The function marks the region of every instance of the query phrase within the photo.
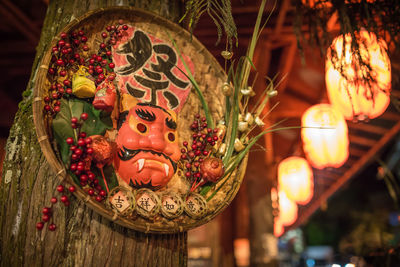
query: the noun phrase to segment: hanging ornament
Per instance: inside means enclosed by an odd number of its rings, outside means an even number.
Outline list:
[[[298,208],[295,202],[291,200],[287,197],[285,192],[283,190],[279,190],[279,214],[278,219],[282,224],[283,226],[287,226],[293,224],[296,220],[298,216]]]
[[[308,163],[304,158],[292,156],[285,159],[279,163],[278,168],[278,181],[280,189],[285,192],[286,196],[291,200],[296,202],[298,204],[305,205],[310,201],[313,196],[314,185],[313,178],[313,174],[311,168]]]
[[[351,34],[341,35],[334,40],[327,52],[326,67],[326,73],[325,77],[329,100],[344,115],[347,120],[357,120],[372,119],[377,117],[385,111],[390,102],[391,80],[391,67],[389,58],[386,51],[387,47],[386,43],[382,40],[378,40],[375,34],[367,32],[365,29],[355,33],[359,48],[358,52],[351,50],[352,37]],[[366,64],[359,64],[363,62]]]
[[[349,155],[349,151],[348,128],[343,116],[339,111],[328,104],[319,104],[311,107],[302,115],[302,127],[301,134],[303,145],[303,149],[307,159],[313,167],[320,169],[327,167],[333,167],[337,168],[343,165]]]

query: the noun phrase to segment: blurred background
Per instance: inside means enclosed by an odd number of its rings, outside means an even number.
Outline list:
[[[400,266],[399,187],[400,161],[400,115],[397,109],[399,90],[399,55],[396,40],[392,38],[388,50],[391,66],[391,93],[389,106],[378,117],[370,119],[366,114],[346,120],[346,136],[347,144],[343,150],[347,151],[338,164],[319,166],[310,157],[310,152],[304,150],[301,130],[297,128],[282,130],[267,135],[251,152],[245,179],[238,194],[230,206],[212,222],[189,232],[189,266],[347,266]],[[303,114],[314,105],[330,102],[325,79],[327,46],[303,44],[299,47],[299,36],[305,39],[312,38],[311,25],[296,24],[299,12],[306,17],[316,13],[304,12],[310,8],[333,9],[329,1],[298,1],[282,0],[275,3],[268,0],[264,18],[271,16],[260,36],[255,53],[254,64],[259,74],[252,89],[257,93],[262,92],[268,84],[266,77],[276,77],[278,94],[269,105],[270,110],[264,121],[266,128],[279,122],[279,127],[300,126]],[[0,55],[0,104],[2,111],[0,115],[0,160],[4,158],[4,146],[23,92],[28,84],[43,21],[46,13],[47,3],[42,0],[0,0],[0,7]],[[283,184],[278,182],[278,170],[282,161],[292,156],[308,160],[309,175],[305,191],[308,195],[296,200],[286,194],[282,196]],[[238,46],[233,47],[234,58],[244,55],[252,33],[261,0],[248,1],[232,0],[232,11],[238,32]],[[224,39],[217,45],[217,29],[209,17],[203,15],[193,33],[224,66],[225,62],[220,52],[227,48]],[[326,19],[328,33],[335,37],[341,34],[341,15],[332,11]],[[333,5],[360,4],[373,8],[376,3],[377,13],[384,3],[391,5],[397,1],[332,1]],[[330,135],[326,140],[334,145],[331,149],[320,142],[316,150],[328,152],[339,146]],[[298,164],[287,172],[294,177],[300,176],[292,171],[301,169]],[[392,7],[400,13],[399,3]],[[295,184],[294,189],[300,190],[302,184]],[[310,140],[318,140],[313,135]]]

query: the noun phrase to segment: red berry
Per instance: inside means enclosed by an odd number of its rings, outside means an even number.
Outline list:
[[[181,153],[186,153],[186,149],[182,148],[181,151]]]
[[[56,225],[52,223],[52,224],[49,225],[48,228],[50,231],[55,231],[56,229]]]
[[[106,29],[109,33],[111,30],[111,26],[107,26]]]
[[[57,203],[57,198],[56,197],[52,197],[51,199],[51,203],[53,203],[53,204]]]
[[[60,106],[55,106],[54,108],[54,112],[56,112],[56,113],[60,112]]]
[[[99,74],[104,72],[103,71],[103,70],[100,66],[98,69],[97,67],[95,71]]]
[[[71,145],[71,144],[75,143],[74,142],[73,138],[70,137],[66,139],[67,144]]]
[[[49,221],[50,217],[50,216],[46,214],[42,216],[42,221],[46,222]]]
[[[67,88],[66,91],[67,94],[72,94],[72,89],[71,88]]]
[[[185,165],[187,169],[190,169],[191,168],[191,164],[190,163],[186,163],[186,165]]]
[[[87,120],[88,118],[88,114],[86,113],[82,113],[81,116],[82,121],[83,120]]]
[[[80,149],[78,148],[74,150],[74,153],[78,155],[82,155],[83,151]]]
[[[44,96],[44,100],[46,103],[50,102],[50,97],[46,96],[45,98]]]
[[[191,175],[191,172],[186,172],[185,175],[188,179]]]
[[[199,165],[199,162],[194,162],[194,165],[196,168],[199,167],[200,163]]]
[[[78,165],[77,167],[77,171],[83,171],[84,170],[84,166],[82,165]]]
[[[94,195],[94,190],[93,189],[89,189],[88,192],[89,195],[92,196]]]
[[[74,152],[71,156],[71,158],[74,162],[75,161],[80,157],[76,154]]]
[[[87,144],[91,144],[92,142],[92,138],[89,137],[85,139],[85,143]]]
[[[58,59],[56,62],[57,65],[59,66],[63,66],[64,65],[64,61],[62,59]]]
[[[83,182],[87,182],[88,178],[89,177],[85,174],[82,174],[80,177],[80,181]]]
[[[112,69],[115,68],[115,64],[111,62],[111,64],[110,62],[108,66],[110,66],[108,67]]]
[[[66,76],[67,72],[65,70],[61,70],[59,74],[61,74],[59,75],[63,77]]]
[[[42,209],[42,213],[45,214],[50,214],[51,212],[51,208],[47,207],[45,207]]]
[[[182,154],[184,155],[181,155],[181,159],[186,160],[184,159],[188,159],[187,158],[186,154]]]
[[[101,80],[104,80],[105,77],[104,74],[100,73],[102,74],[99,74],[98,78]]]
[[[76,171],[77,169],[77,165],[74,163],[70,165],[70,170],[72,171]]]
[[[64,40],[60,40],[58,43],[59,46],[62,47],[65,45],[65,41]]]
[[[95,185],[98,185],[99,182],[98,179],[94,179],[93,182]]]
[[[71,85],[71,81],[66,79],[66,80],[63,81],[63,84],[68,87]]]
[[[45,105],[44,108],[45,111],[51,111],[51,109],[50,105]]]
[[[195,153],[196,156],[198,156],[202,153],[201,152],[200,150],[196,150]]]
[[[90,48],[86,45],[84,45],[83,48],[84,51],[88,51],[89,49]],[[83,38],[82,37],[82,39],[83,39]],[[83,43],[83,40],[82,41]]]
[[[55,69],[53,68],[49,68],[48,71],[49,74],[55,74]]]
[[[106,55],[109,56],[113,55],[112,54],[112,53],[109,49],[107,52],[106,50]],[[115,65],[114,64],[114,66],[115,66]],[[111,66],[110,67],[111,69]]]
[[[58,192],[63,192],[64,190],[64,186],[62,185],[58,185],[56,189]]]
[[[207,151],[203,151],[203,155],[206,156],[210,153]]]
[[[127,25],[123,25],[122,28],[124,30],[128,30],[128,26]]]
[[[60,198],[60,201],[64,203],[68,201],[68,197],[66,195],[62,195]]]
[[[218,139],[218,137],[214,135],[213,138],[214,141],[217,141]]]
[[[99,194],[101,195],[99,196],[105,197],[107,195],[106,191],[102,190],[100,190]]]
[[[103,43],[101,43],[100,46],[101,49],[103,49],[107,46]]]
[[[81,42],[77,39],[76,39],[73,41],[75,45],[79,45],[80,43]]]
[[[83,36],[84,35],[84,31],[83,30],[79,30],[78,33],[79,36]]]
[[[78,142],[78,146],[82,146],[81,147],[85,146],[85,140],[83,139],[79,139]]]
[[[108,77],[109,82],[110,81],[113,81],[115,79],[115,75],[114,74],[110,74]]]
[[[69,189],[70,192],[72,193],[76,191],[76,187],[74,186],[70,186]]]
[[[42,230],[44,226],[44,223],[42,222],[38,222],[36,225],[37,230]]]
[[[89,174],[88,172],[88,177],[90,180],[94,180],[95,176],[94,173],[90,172]]]
[[[85,133],[87,132],[82,132],[78,135],[80,136],[78,137],[85,138],[87,134]]]
[[[87,153],[88,154],[92,154],[94,152],[93,148],[89,147],[89,149],[88,147],[86,151]]]
[[[95,199],[97,200],[95,201],[101,202],[103,200],[101,196],[97,195]]]
[[[186,141],[184,141],[183,144],[186,148],[188,146],[188,142]]]

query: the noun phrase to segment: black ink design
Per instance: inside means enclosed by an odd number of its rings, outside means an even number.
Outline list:
[[[132,87],[128,81],[126,84],[127,91],[133,96],[137,98],[141,98],[145,95],[145,91],[142,90],[137,88]]]
[[[118,48],[117,53],[122,54],[126,54],[126,59],[130,64],[122,67],[117,70],[117,73],[121,75],[128,75],[133,73],[140,69],[146,62],[151,56],[152,52],[152,46],[151,42],[149,38],[146,34],[141,31],[136,31],[133,38],[125,44],[119,49]]]

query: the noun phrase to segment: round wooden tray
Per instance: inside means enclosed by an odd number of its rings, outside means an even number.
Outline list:
[[[190,58],[194,66],[194,78],[197,82],[209,107],[213,120],[217,123],[224,115],[224,96],[221,88],[226,79],[226,74],[215,59],[199,41],[179,26],[151,13],[139,9],[123,7],[114,7],[90,12],[84,16],[73,21],[61,31],[67,33],[83,29],[89,40],[97,41],[107,25],[116,25],[121,18],[126,23],[167,42],[172,38],[182,54]],[[232,201],[238,190],[243,178],[247,162],[247,157],[245,157],[235,172],[230,176],[217,182],[204,196],[206,203],[206,209],[200,218],[193,216],[182,210],[188,207],[181,207],[180,215],[176,217],[172,215],[163,216],[161,211],[149,218],[136,214],[129,216],[117,212],[104,203],[99,203],[92,198],[79,186],[74,194],[77,198],[83,201],[90,207],[103,216],[123,226],[143,232],[160,233],[171,233],[188,230],[208,222],[218,214]],[[44,155],[54,170],[61,182],[75,186],[74,180],[67,174],[66,168],[55,148],[51,130],[51,119],[43,111],[45,105],[43,100],[48,94],[49,83],[48,76],[48,68],[52,55],[51,48],[44,55],[36,77],[33,104],[33,114],[38,140]],[[198,96],[193,88],[178,115],[179,144],[191,138],[190,125],[195,115],[202,112],[202,106]],[[173,191],[173,198],[181,196],[183,204],[188,199],[189,195],[185,193]],[[55,37],[50,47],[54,47],[61,38]],[[155,192],[156,196],[162,198],[165,192]],[[217,187],[219,192],[214,192]],[[141,197],[136,194],[135,198]]]

